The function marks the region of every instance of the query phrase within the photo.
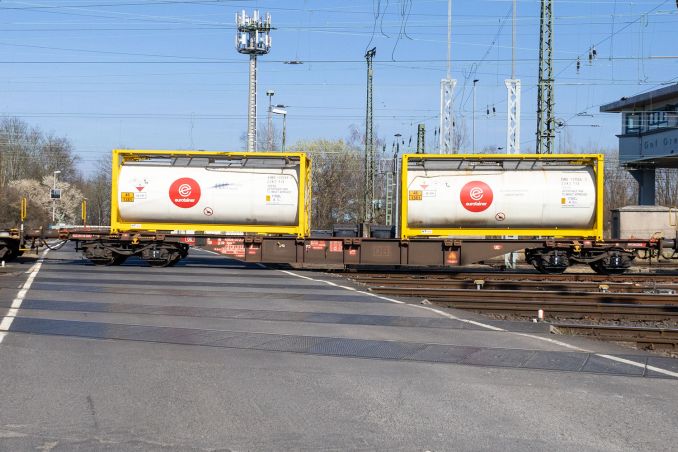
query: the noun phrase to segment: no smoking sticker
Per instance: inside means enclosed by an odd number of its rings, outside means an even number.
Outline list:
[[[212,208],[211,207],[207,207],[203,210],[203,214],[207,216],[212,216],[213,214],[214,213]]]

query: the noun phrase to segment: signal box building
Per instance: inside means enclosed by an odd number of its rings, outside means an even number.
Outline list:
[[[619,135],[619,160],[639,183],[639,205],[655,205],[655,173],[657,168],[678,168],[678,84],[669,86],[631,97],[623,97],[619,100],[599,107],[601,112],[622,113],[622,131]]]

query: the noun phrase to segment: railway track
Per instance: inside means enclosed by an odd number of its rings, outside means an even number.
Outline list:
[[[489,281],[507,281],[514,282],[526,281],[551,283],[562,282],[611,283],[655,283],[678,284],[678,268],[674,271],[663,273],[627,273],[619,275],[600,275],[593,273],[567,273],[546,275],[529,271],[468,271],[452,273],[448,270],[439,272],[418,272],[411,270],[407,271],[383,273],[375,272],[361,272],[347,273],[348,277],[355,280],[376,280],[394,282],[398,280],[411,281],[415,280],[428,281],[482,280]]]
[[[678,293],[678,284],[672,283],[642,282],[633,281],[619,282],[567,281],[527,280],[482,279],[478,278],[468,279],[440,279],[436,278],[426,279],[417,278],[407,279],[386,279],[375,277],[368,278],[351,278],[356,281],[369,286],[376,287],[385,286],[391,288],[410,288],[415,287],[421,289],[475,289],[537,291],[567,291],[615,293],[639,293],[674,294]]]
[[[640,347],[658,350],[666,350],[672,352],[678,351],[678,329],[622,326],[618,325],[584,325],[576,324],[556,323],[550,326],[555,333],[564,334],[590,336],[603,340],[627,343],[633,343]]]
[[[632,343],[644,348],[678,351],[678,280],[675,276],[638,274],[603,278],[592,274],[539,275],[519,273],[483,274],[424,275],[388,274],[360,274],[348,276],[354,281],[367,286],[373,292],[386,295],[421,299],[436,305],[473,311],[501,318],[541,319],[551,322],[554,333],[584,335],[612,341]]]

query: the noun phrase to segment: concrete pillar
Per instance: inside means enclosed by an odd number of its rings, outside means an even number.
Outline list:
[[[639,185],[638,205],[655,205],[656,202],[655,197],[655,168],[643,168],[641,169],[634,169],[629,171]]]

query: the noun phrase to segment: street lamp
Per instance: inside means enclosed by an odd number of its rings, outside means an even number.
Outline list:
[[[279,104],[271,109],[271,113],[281,115],[283,116],[283,120],[282,141],[282,147],[281,151],[285,153],[286,139],[286,121],[287,109],[286,111],[287,106],[285,105]]]
[[[56,199],[60,199],[60,193],[57,193],[56,186],[57,175],[61,173],[60,169],[55,171],[53,171],[53,188],[51,193],[51,197],[53,202],[52,223],[53,225],[55,221],[55,219]]]
[[[474,78],[473,83],[473,101],[472,124],[472,153],[476,153],[476,144],[475,139],[476,135],[475,128],[475,119],[476,113],[475,115],[476,107],[476,84],[479,80]]]
[[[266,94],[269,100],[268,113],[268,131],[267,136],[268,148],[267,152],[271,152],[273,147],[272,140],[273,142],[272,127],[272,98],[275,93],[273,90],[266,90]]]

